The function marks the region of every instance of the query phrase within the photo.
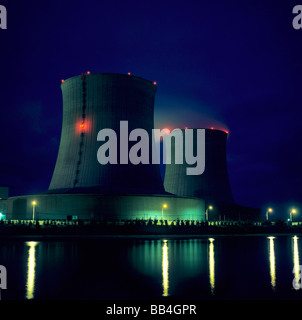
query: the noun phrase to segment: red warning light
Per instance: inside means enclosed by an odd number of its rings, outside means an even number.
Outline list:
[[[157,85],[157,82],[153,82],[154,85]]]
[[[214,130],[214,127],[211,127],[211,130]]]
[[[169,130],[171,129],[165,128],[162,130],[162,133],[165,135],[169,135],[171,131]]]
[[[81,118],[83,119],[78,119],[78,120],[75,125],[75,132],[78,134],[88,133],[89,132],[91,128],[90,123],[87,118],[85,119]]]
[[[188,128],[189,127],[185,127],[186,131]]]
[[[229,131],[225,131],[226,134],[229,134]]]
[[[87,75],[91,74],[90,73],[90,71],[87,71]]]
[[[130,71],[129,73],[128,71],[128,75],[131,75]]]
[[[61,83],[64,83],[65,80],[63,79],[62,78]]]

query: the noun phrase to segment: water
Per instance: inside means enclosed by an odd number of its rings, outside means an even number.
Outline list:
[[[295,274],[299,276],[299,266],[302,261],[302,238],[282,235],[274,237],[260,236],[216,236],[210,239],[206,237],[195,239],[164,238],[160,239],[126,238],[99,238],[27,241],[2,239],[0,243],[0,264],[6,266],[8,277],[6,290],[1,290],[1,300],[32,299],[91,299],[95,300],[164,299],[174,298],[193,299],[302,299],[302,289],[295,290],[292,284]]]

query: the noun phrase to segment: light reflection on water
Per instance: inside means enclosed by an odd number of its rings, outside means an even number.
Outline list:
[[[270,272],[271,286],[274,291],[276,288],[276,273],[275,258],[275,254],[274,241],[275,237],[271,236],[269,238],[268,236],[269,242],[269,256],[270,268]]]
[[[32,242],[26,242],[26,246],[28,246],[28,253],[27,268],[27,272],[26,291],[26,299],[32,299],[34,298],[35,286],[35,275],[36,269],[35,271],[36,265],[36,246],[39,242],[30,241]]]
[[[210,238],[209,239],[210,242],[209,247],[209,279],[211,291],[211,294],[214,294],[215,284],[215,265],[214,248],[214,240],[216,239]]]
[[[298,242],[299,237],[295,236],[293,238],[293,255],[294,271],[294,275],[298,280],[300,273],[299,264],[300,266],[299,259]]]
[[[163,292],[162,296],[168,296],[169,282],[169,268],[168,249],[168,241],[166,240],[162,241],[164,242],[162,249],[162,275],[163,279],[162,284],[163,288]]]
[[[108,239],[67,241],[13,242],[0,243],[0,263],[6,266],[9,274],[13,277],[8,283],[15,281],[14,287],[23,292],[23,297],[16,297],[25,299],[112,299],[116,297],[123,299],[170,297],[211,298],[239,298],[264,299],[269,296],[283,295],[287,297],[302,290],[292,290],[292,279],[300,274],[299,241],[298,236],[258,237],[217,237],[216,238],[155,240],[127,239],[113,241]],[[14,300],[16,292],[10,291],[10,297]],[[22,274],[26,277],[22,281]]]

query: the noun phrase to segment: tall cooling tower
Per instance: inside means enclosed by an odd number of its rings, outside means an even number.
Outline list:
[[[129,133],[136,128],[141,128],[147,131],[151,140],[154,123],[154,102],[156,90],[156,86],[150,81],[134,76],[118,74],[84,74],[67,79],[61,83],[63,98],[63,120],[60,145],[55,168],[48,193],[101,193],[156,194],[165,193],[158,165],[148,164],[112,164],[101,165],[97,159],[97,151],[103,142],[97,141],[98,132],[104,128],[112,129],[116,132],[118,141],[117,147],[119,163],[119,158],[120,121],[128,121]],[[150,160],[152,143],[150,139]],[[135,142],[129,143],[129,150]]]
[[[172,157],[171,164],[166,164],[165,178],[164,183],[165,191],[180,196],[201,198],[205,200],[207,205],[211,204],[216,205],[232,205],[234,202],[229,180],[228,175],[226,159],[226,147],[227,133],[219,130],[205,129],[205,169],[202,175],[187,175],[186,172],[187,165],[184,160],[182,164],[175,164]],[[198,129],[193,129],[194,134],[193,147],[195,151],[197,146],[196,131]],[[175,151],[175,142],[172,138],[171,148],[172,156]],[[182,130],[183,136],[184,136],[186,130]]]

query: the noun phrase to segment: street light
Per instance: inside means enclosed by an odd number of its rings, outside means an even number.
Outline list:
[[[163,220],[163,210],[167,208],[167,204],[163,204],[162,209],[162,222]]]
[[[292,209],[290,213],[290,220],[292,223],[292,214],[295,214],[297,212],[296,209]]]
[[[270,215],[268,214],[273,212],[272,208],[268,208],[268,210],[266,212],[266,220],[268,221],[269,216]]]
[[[210,205],[206,210],[206,221],[208,221],[208,210],[212,210],[214,208]]]
[[[35,211],[36,201],[32,201],[33,209],[33,221],[35,218],[34,217],[35,215]]]

